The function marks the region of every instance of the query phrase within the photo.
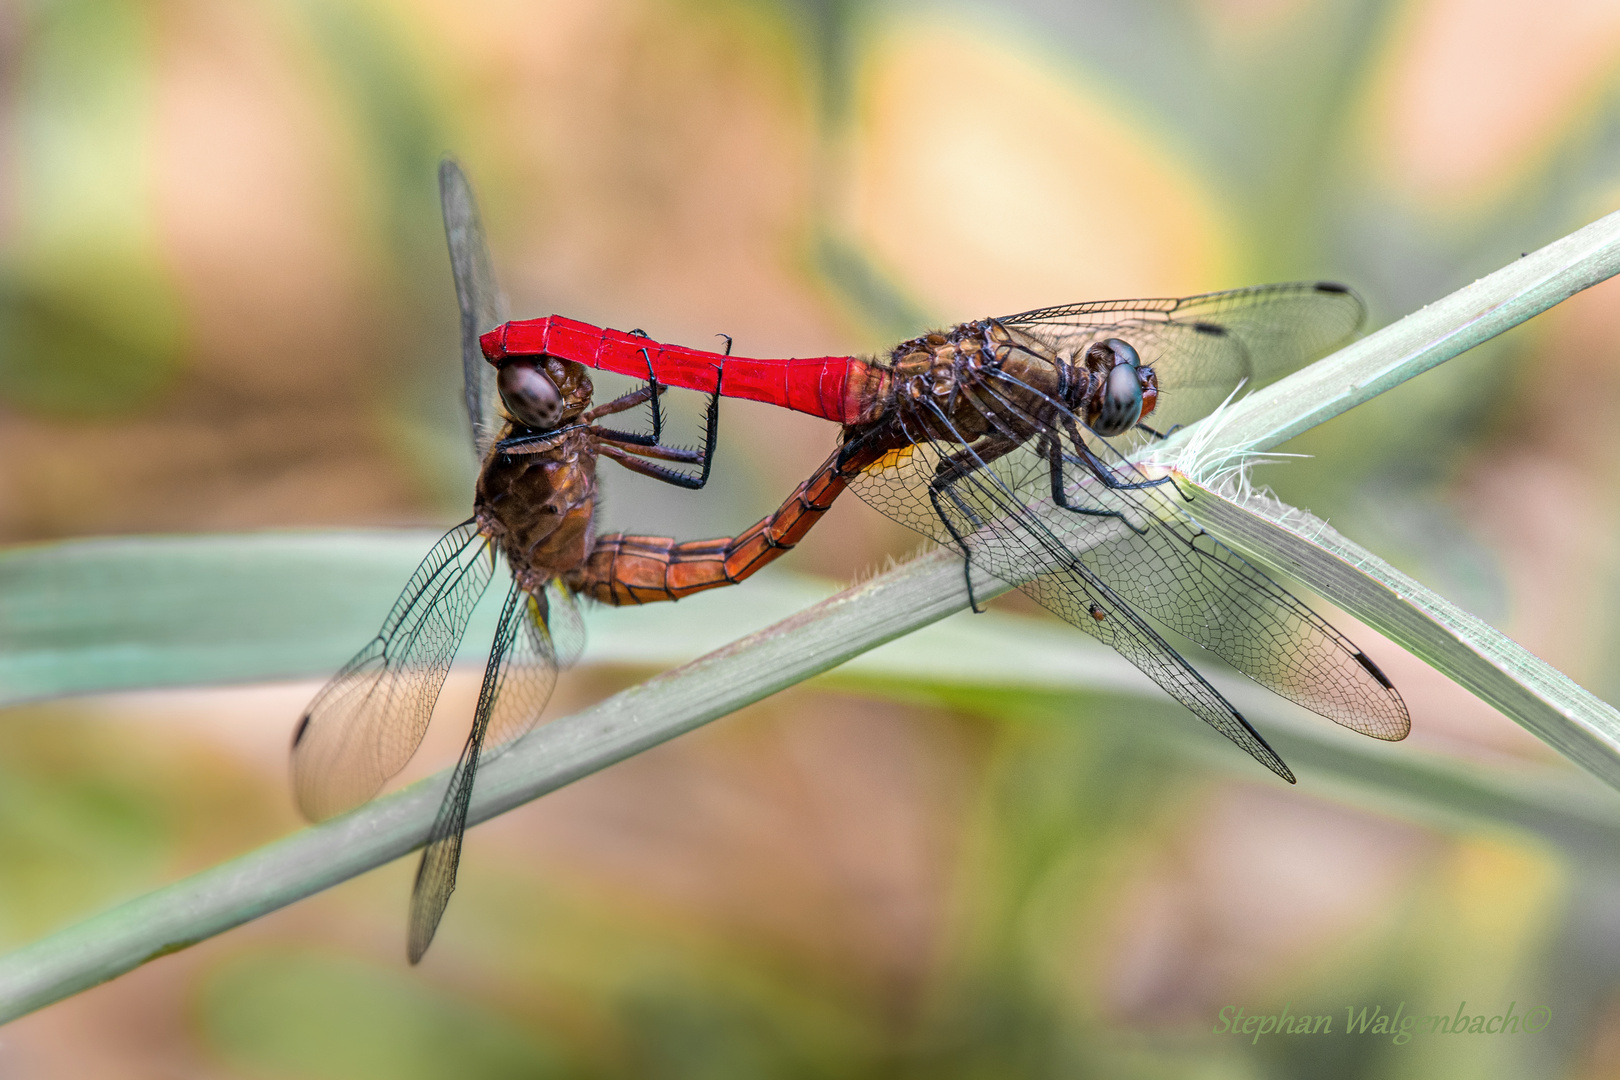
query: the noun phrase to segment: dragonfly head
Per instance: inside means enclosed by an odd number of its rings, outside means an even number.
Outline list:
[[[1120,435],[1130,430],[1156,404],[1156,376],[1150,367],[1144,367],[1135,348],[1121,339],[1111,338],[1091,344],[1085,355],[1085,365],[1092,377],[1087,395],[1086,422],[1099,436],[1108,437]]]
[[[547,431],[559,426],[567,416],[578,413],[589,404],[593,389],[580,364],[539,356],[517,356],[502,364],[497,375],[497,388],[508,413],[520,425],[538,431]]]

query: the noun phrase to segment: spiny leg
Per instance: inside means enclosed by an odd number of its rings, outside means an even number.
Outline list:
[[[1106,488],[1123,491],[1147,489],[1169,484],[1188,502],[1192,499],[1175,486],[1173,476],[1167,475],[1157,479],[1138,482],[1123,482],[1115,474],[1114,470],[1099,458],[1088,446],[1073,420],[1065,420],[1065,427],[1080,457],[1080,461]]]
[[[653,370],[647,349],[643,346],[642,350],[648,369],[647,384],[589,411],[581,417],[582,422],[590,424],[602,417],[619,413],[653,399],[653,432],[650,436],[602,428],[593,428],[593,434],[624,444],[636,446],[657,446],[661,444],[661,427],[662,419],[657,400],[669,388],[659,383]],[[726,340],[724,355],[729,356],[732,348],[732,338],[725,334],[716,334]],[[648,334],[638,328],[627,332],[633,335],[646,338]],[[674,459],[689,460],[696,464],[700,457]]]
[[[936,475],[929,483],[929,496],[936,514],[944,523],[964,555],[964,575],[972,612],[982,613],[975,596],[971,575],[972,553],[955,526],[944,512],[939,500],[940,495],[945,495],[967,519],[977,523],[977,516],[954,492],[954,484],[1018,448],[1023,441],[1012,437],[998,435],[982,439],[976,446],[968,446],[942,459],[936,467]]]
[[[1071,504],[1065,491],[1062,467],[1065,460],[1080,463],[1079,459],[1068,457],[1062,453],[1061,442],[1054,436],[1043,436],[1042,452],[1048,459],[1052,498],[1057,507],[1083,515],[1115,518],[1139,535],[1145,535],[1147,530],[1138,528],[1120,511],[1097,508],[1090,508]]]
[[[618,442],[633,445],[649,446],[661,444],[662,428],[662,416],[659,399],[667,388],[658,383],[646,346],[641,350],[647,367],[647,385],[622,396],[592,412],[584,418],[588,422],[602,415],[608,415],[628,409],[645,401],[650,404],[652,415],[652,429],[651,435],[602,429],[602,434]],[[645,332],[634,330],[629,332],[646,338]]]
[[[976,517],[970,508],[960,501],[949,486],[942,488],[931,483],[928,490],[930,501],[936,515],[944,524],[962,553],[964,579],[972,612],[976,614],[983,613],[983,609],[978,605],[971,576],[972,554],[964,538],[942,506],[940,501],[941,493],[949,498],[969,521],[973,521]]]
[[[706,412],[704,445],[701,453],[683,448],[666,447],[656,443],[647,444],[620,438],[618,434],[593,428],[591,433],[597,437],[599,450],[628,469],[673,485],[695,490],[703,488],[709,478],[718,435],[718,408],[721,397],[717,378],[717,387],[711,395]],[[697,477],[640,460],[643,456],[690,463],[702,463]]]
[[[619,413],[644,404],[653,393],[653,388],[649,385],[645,385],[590,410],[580,416],[581,423],[591,423],[602,417]],[[635,438],[645,438],[638,434]],[[666,388],[660,387],[661,392]]]

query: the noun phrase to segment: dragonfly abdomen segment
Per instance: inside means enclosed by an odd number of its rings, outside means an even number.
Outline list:
[[[774,512],[738,536],[683,542],[666,537],[615,534],[599,537],[585,565],[566,580],[571,588],[602,603],[618,606],[676,600],[700,591],[739,583],[793,548],[822,517],[865,461],[846,461],[841,467],[836,452]]]
[[[548,356],[637,378],[653,377],[665,385],[713,393],[718,379],[721,396],[760,401],[849,425],[864,420],[863,405],[882,398],[884,371],[868,361],[849,356],[755,359],[664,344],[645,337],[553,315],[540,319],[509,322],[480,337],[482,350],[490,363],[500,366],[513,357]]]

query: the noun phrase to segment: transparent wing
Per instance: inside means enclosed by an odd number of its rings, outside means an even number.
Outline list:
[[[1268,689],[1347,728],[1386,741],[1399,741],[1410,733],[1410,718],[1402,698],[1368,656],[1296,597],[1205,531],[1180,510],[1181,496],[1172,483],[1128,492],[1104,487],[1095,474],[1067,461],[1064,502],[1071,506],[1117,511],[1134,529],[1117,520],[1061,511],[1048,526],[1100,577],[1112,583],[1124,599],[1152,620],[1207,648]],[[1119,481],[1140,482],[1151,479],[1138,471],[1115,470]]]
[[[1219,732],[1286,781],[1296,783],[1295,775],[1250,723],[1173,648],[1098,579],[1077,565],[1034,578],[1020,587],[1024,593],[1120,653],[1170,695]],[[1085,618],[1077,619],[1066,615],[1080,597],[1086,598]]]
[[[522,634],[516,638],[509,664],[509,680],[492,707],[482,753],[483,759],[489,761],[537,725],[552,691],[557,672],[573,667],[584,649],[585,635],[583,620],[572,591],[558,579],[551,580],[540,598],[528,597]],[[549,671],[549,681],[542,678]]]
[[[323,820],[367,800],[412,757],[421,740],[473,609],[486,588],[494,569],[493,552],[470,520],[447,532],[418,566],[376,636],[319,692],[300,720],[293,740],[291,763],[295,793],[301,811],[312,820]]]
[[[852,481],[856,492],[879,510],[944,544],[956,546],[985,569],[1008,580],[1027,580],[1025,591],[1061,617],[1112,645],[1200,716],[1273,768],[1269,749],[1260,754],[1241,732],[1253,732],[1224,700],[1214,712],[1207,683],[1187,684],[1186,661],[1136,618],[1136,611],[1208,648],[1266,687],[1346,727],[1383,739],[1400,739],[1410,728],[1404,703],[1369,658],[1295,597],[1206,534],[1180,512],[1173,486],[1123,490],[1102,485],[1072,442],[1067,445],[1049,428],[1025,441],[984,439],[973,445],[930,440],[913,424],[913,445],[885,457]],[[931,426],[949,428],[942,412]],[[1124,473],[1121,483],[1148,479]]]
[[[472,187],[456,161],[447,157],[440,164],[441,203],[461,315],[461,339],[466,407],[472,427],[475,450],[481,462],[500,430],[494,368],[484,358],[479,343],[479,336],[509,320],[507,303],[496,282]]]
[[[408,937],[408,957],[413,964],[419,961],[430,944],[453,891],[476,773],[481,760],[493,757],[537,723],[554,688],[560,667],[576,658],[581,635],[565,643],[568,652],[561,656],[548,624],[548,607],[564,634],[583,633],[572,598],[560,583],[548,588],[545,597],[531,597],[514,583],[507,595],[488,662],[472,727],[429,835],[412,893]]]
[[[1032,337],[1058,355],[1080,354],[1094,341],[1114,336],[1128,341],[1157,373],[1161,393],[1158,406],[1146,422],[1160,431],[1204,417],[1245,379],[1251,390],[1297,368],[1349,340],[1365,318],[1365,305],[1351,289],[1334,283],[1302,282],[1258,286],[1189,297],[1090,302],[1031,310],[997,320]]]
[[[1028,458],[1012,445],[963,472],[963,447],[920,440],[906,450],[889,456],[861,473],[850,485],[861,497],[886,514],[944,544],[964,549],[978,565],[1009,580],[1026,580],[1022,590],[1048,609],[1116,650],[1199,717],[1290,783],[1295,779],[1289,768],[1228,701],[1130,607],[1112,588],[1066,546],[1065,540],[1024,509],[1029,485],[1043,470],[1030,471]],[[933,483],[942,473],[956,476],[949,484]]]
[[[584,622],[574,594],[560,579],[554,579],[547,585],[547,626],[555,656],[559,667],[566,670],[574,665],[582,655],[586,638]]]

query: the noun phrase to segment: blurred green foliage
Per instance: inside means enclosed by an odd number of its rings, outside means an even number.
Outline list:
[[[243,954],[210,975],[201,988],[197,1019],[205,1037],[225,1061],[251,1075],[290,1075],[337,1080],[402,1080],[451,1076],[509,1078],[569,1075],[552,1049],[535,1039],[533,1032],[412,979],[407,973],[345,959],[330,953],[307,953]]]
[[[19,169],[12,176],[27,209],[0,262],[0,402],[54,416],[123,414],[147,406],[168,384],[180,366],[184,331],[179,301],[158,249],[149,172],[151,66],[153,62],[149,6],[122,0],[72,0],[34,7],[14,108]]]
[[[190,741],[165,747],[115,723],[99,722],[70,706],[38,706],[13,711],[0,729],[0,865],[5,868],[6,887],[0,891],[0,937],[12,948],[68,921],[130,898],[188,865],[187,860],[210,858],[249,836],[265,837],[269,794],[248,783],[240,767],[214,749]]]

